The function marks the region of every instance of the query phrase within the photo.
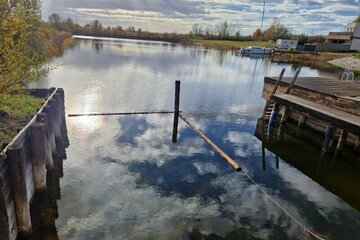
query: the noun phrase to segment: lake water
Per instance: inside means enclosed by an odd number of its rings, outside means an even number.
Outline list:
[[[355,190],[352,195],[359,196],[359,168],[354,168],[345,161],[339,161],[342,167],[333,164],[317,177],[304,174],[317,169],[321,146],[289,136],[283,146],[289,157],[284,159],[268,150],[263,151],[262,142],[255,136],[259,118],[263,112],[264,101],[261,97],[264,76],[278,76],[282,68],[286,68],[286,76],[293,76],[298,67],[290,64],[272,64],[269,59],[257,59],[233,56],[231,52],[186,47],[166,43],[108,39],[77,39],[75,45],[52,63],[52,69],[44,79],[32,84],[32,87],[62,87],[65,91],[66,113],[121,112],[173,110],[175,80],[181,80],[181,109],[188,118],[230,156],[269,194],[295,217],[307,226],[327,239],[360,239],[360,220],[359,203],[337,191],[338,187],[326,183],[328,179],[335,178],[338,186],[350,185]],[[70,143],[63,166],[64,176],[60,179],[61,199],[53,201],[55,228],[51,229],[42,228],[35,232],[33,239],[232,239],[313,239],[308,236],[243,174],[236,172],[208,145],[183,122],[179,122],[178,143],[172,144],[173,114],[163,115],[145,115],[67,118],[68,132]],[[303,66],[300,76],[328,76],[332,74]],[[303,170],[291,164],[292,156],[308,163]],[[351,180],[339,176],[351,176]]]

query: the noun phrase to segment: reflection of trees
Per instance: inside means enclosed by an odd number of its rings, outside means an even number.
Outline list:
[[[218,50],[214,56],[215,57],[215,61],[221,65],[224,63],[225,55],[229,52],[226,50]]]
[[[94,40],[96,41],[92,41],[92,47],[96,52],[100,52],[103,48],[104,43],[103,45],[102,41]]]

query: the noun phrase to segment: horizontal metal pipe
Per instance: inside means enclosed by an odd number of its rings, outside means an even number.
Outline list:
[[[141,115],[158,114],[172,114],[175,112],[173,111],[155,111],[151,112],[132,112],[114,113],[95,113],[77,114],[69,114],[68,117],[75,117],[92,116],[113,116],[120,115],[118,116],[125,115]]]
[[[221,157],[225,159],[236,171],[240,171],[242,170],[240,165],[237,163],[223,151],[214,143],[204,134],[192,124],[190,122],[181,112],[179,115],[182,120],[191,128],[203,139],[218,153],[222,156]]]

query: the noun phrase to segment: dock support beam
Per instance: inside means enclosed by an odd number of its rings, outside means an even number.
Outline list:
[[[283,125],[285,125],[290,115],[290,107],[286,107],[285,105],[284,109],[283,114],[281,118],[280,124]]]
[[[179,115],[180,109],[180,89],[181,83],[178,79],[175,83],[175,107],[174,120],[173,129],[172,142],[175,143],[177,142],[178,128]]]
[[[337,151],[342,151],[346,143],[346,142],[348,135],[348,131],[344,130],[342,130],[340,135],[337,147]]]
[[[7,151],[8,159],[10,166],[11,183],[12,187],[13,197],[15,202],[15,206],[18,228],[20,235],[29,235],[32,231],[32,227],[30,214],[29,201],[27,194],[26,180],[25,171],[25,163],[24,150],[22,146],[18,145],[12,147]]]
[[[50,130],[51,132],[50,126],[48,122],[47,116],[45,113],[41,113],[37,115],[37,121],[41,123],[45,124],[45,158],[46,168],[49,170],[54,168],[54,162],[52,154],[51,135]]]
[[[354,145],[354,150],[358,152],[359,150],[360,152],[360,136],[357,136],[356,138],[355,147]]]
[[[328,126],[325,136],[324,144],[323,145],[322,152],[326,153],[327,152],[328,152],[331,147],[335,131],[336,131],[336,129],[332,124]]]
[[[32,166],[34,178],[35,189],[38,191],[42,191],[46,189],[46,143],[45,128],[45,124],[37,122],[30,126],[30,136],[31,156]]]
[[[298,128],[302,128],[304,126],[307,116],[305,114],[301,114],[298,122]]]

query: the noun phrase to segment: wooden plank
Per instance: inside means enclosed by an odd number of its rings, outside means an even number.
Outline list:
[[[309,91],[313,91],[329,95],[339,97],[337,96],[350,97],[360,97],[360,85],[352,82],[346,82],[338,80],[328,78],[312,77],[303,77],[298,79],[294,86],[297,88],[301,88]],[[287,77],[282,79],[282,86],[288,86],[291,82],[291,78]],[[264,80],[273,83],[277,82],[278,77],[266,77]]]
[[[275,101],[283,105],[289,106],[299,111],[308,113],[312,116],[321,120],[332,123],[338,127],[342,129],[346,129],[354,133],[360,133],[360,117],[355,115],[351,114],[335,109],[322,105],[292,95],[280,94],[271,96]]]

